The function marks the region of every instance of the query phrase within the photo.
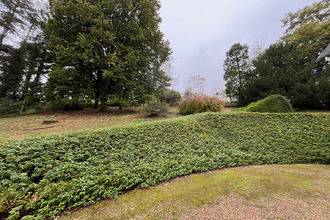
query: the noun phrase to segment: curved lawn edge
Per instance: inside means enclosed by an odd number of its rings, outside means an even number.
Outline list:
[[[257,164],[292,163],[329,163],[329,122],[330,116],[326,114],[295,114],[223,113],[205,113],[187,117],[114,128],[48,136],[8,144],[0,149],[1,190],[2,212],[7,210],[16,211],[20,215],[31,215],[41,217],[53,217],[64,210],[92,204],[101,199],[112,198],[126,190],[135,187],[147,187],[179,176],[221,168]],[[11,202],[11,208],[5,206],[7,202]]]
[[[280,165],[255,165],[240,167],[220,169],[175,178],[148,189],[134,189],[113,199],[104,200],[85,208],[65,213],[58,220],[75,219],[82,219],[87,220],[94,219],[203,219],[207,217],[215,219],[245,218],[264,219],[305,219],[321,219],[326,218],[330,210],[328,206],[330,195],[330,165],[302,164],[282,164]],[[276,206],[275,212],[273,206]]]

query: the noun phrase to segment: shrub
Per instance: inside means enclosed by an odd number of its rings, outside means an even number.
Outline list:
[[[39,216],[39,219],[52,219],[62,211],[92,204],[101,199],[112,198],[134,187],[147,187],[178,176],[220,168],[257,164],[302,163],[330,163],[329,142],[330,114],[308,114],[304,113],[282,114],[236,113],[223,114],[214,113],[206,113],[173,119],[128,126],[39,137],[32,139],[9,143],[5,146],[0,146],[0,213],[4,215],[11,213],[12,217],[19,215]]]
[[[253,102],[248,105],[248,106],[238,109],[237,110],[237,111],[256,112],[260,112],[279,113],[286,113],[293,112],[292,106],[291,105],[289,101],[284,97],[278,94],[274,95],[272,95],[267,97],[267,98],[260,100],[257,102]]]
[[[118,97],[115,95],[109,95],[108,97],[109,99],[106,104],[108,105],[106,106],[119,107],[127,107],[137,105],[137,100],[133,99],[127,99]]]
[[[170,90],[166,88],[162,88],[159,93],[159,98],[161,102],[164,102],[172,106],[176,104],[181,98],[181,94],[179,92],[172,89],[173,90]]]
[[[168,104],[162,102],[154,96],[151,96],[151,97],[147,102],[140,106],[140,112],[144,114],[146,114],[150,116],[157,116],[162,114],[166,114],[168,111]]]
[[[18,102],[11,99],[5,98],[1,98],[0,101],[0,115],[18,114],[19,114],[22,106],[22,102]]]
[[[70,100],[64,99],[60,99],[58,100],[54,100],[48,103],[48,106],[43,110],[58,111],[67,111],[84,110],[82,109],[93,107],[93,103],[91,101],[81,100],[70,102]]]
[[[184,98],[180,101],[179,108],[179,112],[184,115],[191,114],[206,112],[214,112],[221,111],[225,103],[223,101],[216,97],[212,97],[205,95],[201,95],[193,94],[195,95],[190,95]]]

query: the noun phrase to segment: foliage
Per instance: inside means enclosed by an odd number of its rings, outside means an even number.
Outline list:
[[[46,49],[44,39],[40,38],[34,40],[34,42],[22,42],[19,48],[11,48],[8,53],[4,53],[5,55],[0,58],[0,98],[5,98],[10,99],[14,102],[21,102],[21,109],[16,113],[21,113],[44,103],[45,99],[44,94],[44,82],[49,70],[49,64],[52,59],[51,53]]]
[[[276,44],[271,45],[263,54],[253,61],[254,70],[252,72],[253,76],[246,85],[244,89],[244,92],[249,102],[259,100],[273,94],[280,94],[288,98],[295,108],[304,108],[325,109],[330,108],[330,101],[329,103],[330,93],[329,73],[330,69],[329,66],[321,67],[314,64],[315,56],[309,52],[290,43],[281,42]]]
[[[78,0],[55,0],[52,5],[53,12],[44,32],[49,42],[49,48],[56,54],[56,60],[48,83],[49,93],[54,98],[76,100],[86,96],[95,100],[96,105],[101,99],[101,110],[104,110],[106,101],[108,95],[117,95],[119,100],[132,99],[137,99],[141,96],[153,93],[157,88],[168,84],[170,79],[161,69],[161,65],[167,61],[170,54],[169,44],[163,40],[163,35],[159,28],[160,18],[158,12],[161,4],[156,0],[148,1],[118,0],[112,1],[104,0],[100,1],[90,0],[86,1]]]
[[[194,94],[196,95],[191,95],[182,99],[179,104],[179,112],[184,115],[191,114],[206,112],[216,112],[221,111],[225,103],[223,101],[216,97],[211,97],[206,95],[202,95]]]
[[[19,114],[21,109],[22,103],[20,102],[15,102],[14,100],[6,98],[1,98],[0,101],[0,115],[18,114]]]
[[[144,114],[147,114],[151,116],[156,116],[167,113],[169,108],[168,104],[165,103],[160,101],[159,99],[154,96],[151,96],[151,97],[147,102],[140,106],[140,112]]]
[[[330,42],[330,20],[329,18],[330,14],[329,10],[330,6],[330,0],[321,0],[316,2],[310,6],[307,6],[301,9],[296,12],[288,13],[282,21],[283,22],[283,26],[287,27],[286,32],[283,38],[287,41],[291,42],[310,51],[319,52],[323,50]]]
[[[226,81],[226,89],[225,91],[227,96],[231,99],[237,100],[239,106],[246,105],[246,99],[244,94],[243,89],[245,85],[248,80],[248,75],[249,71],[248,66],[248,62],[249,58],[248,53],[248,45],[242,45],[239,43],[235,43],[226,54],[226,58],[223,65],[225,73],[224,74],[224,78]]]
[[[237,109],[238,111],[255,112],[259,112],[278,113],[286,113],[293,112],[292,106],[291,105],[289,101],[284,97],[280,95],[276,94],[277,95],[272,95],[264,99],[260,100],[257,102],[253,102],[251,103],[247,106],[243,108]]]
[[[21,84],[23,79],[24,61],[24,53],[21,49],[11,48],[7,53],[0,52],[0,98],[8,98],[13,100],[18,101],[20,97]]]
[[[44,100],[43,83],[48,72],[49,64],[51,62],[49,53],[46,49],[44,40],[40,33],[41,26],[43,18],[42,17],[43,13],[41,8],[42,2],[36,7],[37,2],[28,0],[3,0],[0,5],[0,25],[2,29],[0,40],[0,98],[6,98],[10,99],[14,102],[21,102],[21,107],[19,113],[26,111],[30,111],[32,107],[38,105]],[[9,35],[14,35],[15,40],[9,41],[7,45],[4,39]],[[22,33],[27,34],[22,37]]]
[[[158,96],[159,96],[159,100],[168,104],[171,106],[176,105],[174,104],[178,103],[181,98],[181,93],[173,89],[170,90],[170,89],[163,87],[165,88],[160,89]]]
[[[4,39],[9,35],[7,34],[16,34],[18,33],[20,28],[28,26],[29,24],[28,20],[30,20],[30,19],[34,13],[34,10],[32,6],[32,1],[30,0],[3,0],[0,4],[0,26],[2,30],[1,34],[0,35],[0,51],[1,51],[5,50],[5,46],[3,43]]]
[[[40,218],[53,217],[64,210],[95,203],[100,199],[113,197],[132,187],[146,187],[178,176],[220,168],[253,164],[292,163],[329,163],[329,146],[330,138],[328,134],[330,122],[330,114],[283,114],[233,113],[229,114],[215,113],[205,113],[181,118],[129,126],[42,137],[11,143],[0,147],[0,192],[1,210],[7,212],[20,209],[25,215],[29,214]]]
[[[29,114],[37,112],[40,112],[44,110],[44,103],[35,103],[26,107],[22,106],[25,105],[20,101],[16,101],[12,99],[4,98],[0,98],[0,115],[12,115],[25,114]]]
[[[108,96],[109,100],[107,102],[107,106],[122,107],[126,107],[135,106],[137,105],[137,101],[132,99],[121,99],[117,96],[116,95],[115,95]]]
[[[282,21],[287,30],[281,41],[273,44],[251,62],[251,67],[246,66],[247,62],[247,55],[242,57],[230,55],[230,52],[236,51],[236,53],[244,51],[239,44],[233,46],[227,53],[227,58],[224,64],[225,73],[224,77],[227,81],[226,88],[226,92],[231,99],[234,96],[240,106],[265,98],[270,95],[279,94],[288,98],[292,104],[294,108],[321,109],[330,109],[330,67],[324,59],[318,64],[314,63],[320,52],[324,50],[330,42],[329,30],[330,26],[329,13],[329,0],[322,0],[295,12],[287,14]],[[240,61],[246,68],[239,71],[234,68],[242,66],[239,63]],[[236,50],[232,50],[234,46],[236,46]]]

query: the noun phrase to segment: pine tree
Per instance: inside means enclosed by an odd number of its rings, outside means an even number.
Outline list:
[[[239,43],[235,43],[226,54],[226,58],[223,65],[225,73],[224,74],[224,78],[226,81],[226,89],[225,91],[227,96],[238,101],[238,105],[246,105],[246,98],[243,90],[245,86],[247,80],[248,72],[248,63],[249,59],[248,52],[248,45],[242,45]]]

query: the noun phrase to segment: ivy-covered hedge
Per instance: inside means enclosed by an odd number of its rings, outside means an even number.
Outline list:
[[[41,218],[53,217],[66,209],[70,210],[76,207],[91,204],[100,199],[113,197],[132,187],[145,187],[156,184],[177,176],[219,168],[255,164],[292,163],[323,163],[328,164],[330,160],[330,114],[305,114],[301,113],[285,114],[237,113],[228,114],[218,113],[204,113],[176,119],[130,126],[43,137],[13,143],[0,147],[0,211],[4,217],[9,211],[12,218],[25,216],[26,220],[33,216]]]
[[[237,111],[256,112],[260,112],[277,113],[288,113],[293,112],[293,109],[288,99],[287,99],[283,96],[276,94],[277,95],[272,95],[265,98],[257,102],[253,102],[251,103],[247,106],[236,110]]]

